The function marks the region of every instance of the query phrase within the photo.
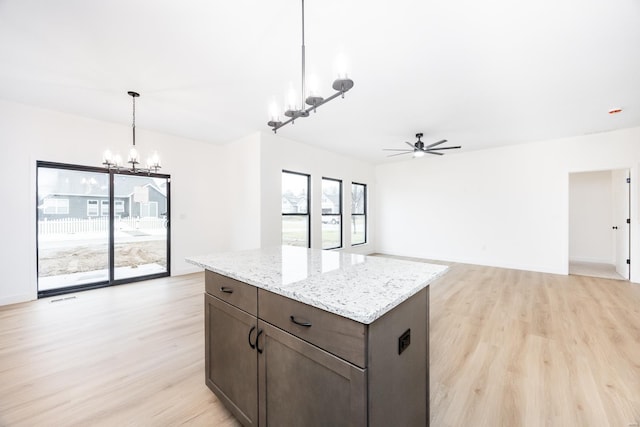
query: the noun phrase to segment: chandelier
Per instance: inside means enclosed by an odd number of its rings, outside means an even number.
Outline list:
[[[140,96],[140,94],[129,90],[128,95],[132,97],[133,107],[132,136],[133,134],[132,144],[128,155],[127,162],[131,167],[126,167],[123,165],[122,158],[119,154],[112,154],[111,150],[106,150],[103,155],[103,160],[102,164],[109,170],[114,169],[118,171],[128,171],[134,173],[157,173],[161,166],[160,159],[157,152],[147,159],[146,167],[140,167],[140,157],[135,145],[136,141],[135,126],[135,98]]]
[[[305,49],[304,26],[304,0],[302,0],[302,80],[301,102],[299,106],[295,106],[295,96],[290,97],[284,115],[287,119],[283,122],[280,117],[280,113],[276,105],[272,103],[270,115],[271,117],[267,124],[276,133],[278,129],[290,123],[294,124],[295,119],[308,117],[311,110],[315,113],[317,108],[326,103],[340,96],[344,99],[344,94],[354,86],[353,80],[349,79],[345,72],[341,75],[333,82],[332,87],[336,92],[326,99],[314,93],[309,94],[305,99],[306,90],[305,81]],[[308,106],[306,109],[305,104]]]

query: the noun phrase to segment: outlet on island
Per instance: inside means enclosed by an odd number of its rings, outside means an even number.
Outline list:
[[[408,329],[399,337],[398,342],[398,354],[402,354],[402,352],[408,348],[410,344],[410,333],[411,331],[412,330]]]

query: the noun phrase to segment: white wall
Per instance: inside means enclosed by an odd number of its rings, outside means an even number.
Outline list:
[[[225,250],[235,250],[259,248],[260,244],[261,211],[260,154],[261,147],[260,134],[256,132],[246,137],[223,146],[221,158],[224,162],[222,169],[223,177],[221,184],[219,198],[214,211],[223,216],[221,222],[224,226],[222,238],[225,243]],[[215,193],[211,192],[210,197],[216,197]]]
[[[569,257],[570,261],[605,263],[611,264],[615,262],[613,226],[613,205],[612,172],[608,171],[570,173],[569,186]]]
[[[640,253],[638,202],[640,147],[640,127],[618,131],[525,144],[486,150],[452,154],[437,158],[429,156],[423,158],[378,166],[376,170],[377,192],[377,247],[379,252],[521,269],[567,274],[569,245],[569,173],[605,169],[631,169],[632,187],[631,214],[633,223],[631,253]],[[640,263],[632,260],[631,281],[640,281]]]
[[[33,299],[37,297],[36,266],[36,194],[35,181],[37,160],[99,166],[103,149],[119,147],[121,153],[125,153],[131,141],[131,126],[109,123],[8,102],[0,101],[0,158],[3,164],[0,170],[0,237],[0,267],[2,274],[0,281],[0,305]],[[171,175],[172,251],[171,271],[174,275],[199,270],[183,261],[186,256],[224,249],[228,246],[220,237],[225,225],[216,218],[219,205],[215,196],[222,179],[221,147],[173,136],[150,132],[137,128],[137,143],[140,152],[160,151],[163,162],[162,171]]]
[[[311,208],[310,212],[312,220],[311,239],[313,248],[321,248],[321,181],[323,177],[343,180],[343,247],[350,252],[371,253],[375,251],[375,215],[368,215],[368,225],[367,244],[352,247],[350,239],[351,193],[351,182],[355,182],[367,184],[368,193],[368,213],[375,212],[375,170],[373,165],[327,151],[286,139],[268,132],[262,132],[261,137],[261,204],[262,208],[261,247],[281,245],[281,174],[283,169],[311,175]]]

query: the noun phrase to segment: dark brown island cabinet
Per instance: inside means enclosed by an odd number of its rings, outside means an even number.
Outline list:
[[[206,384],[244,426],[300,427],[355,426],[429,426],[429,349],[428,330],[429,286],[425,287],[368,325],[323,310],[211,271],[205,270],[205,328]]]

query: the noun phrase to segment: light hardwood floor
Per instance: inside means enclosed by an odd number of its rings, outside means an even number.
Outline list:
[[[459,264],[431,286],[430,324],[431,426],[628,426],[640,421],[640,286],[621,281],[575,276],[564,276]],[[51,302],[58,297],[0,308],[0,426],[154,426],[175,425],[238,426],[204,384],[203,315],[203,273],[73,294],[77,298]]]

